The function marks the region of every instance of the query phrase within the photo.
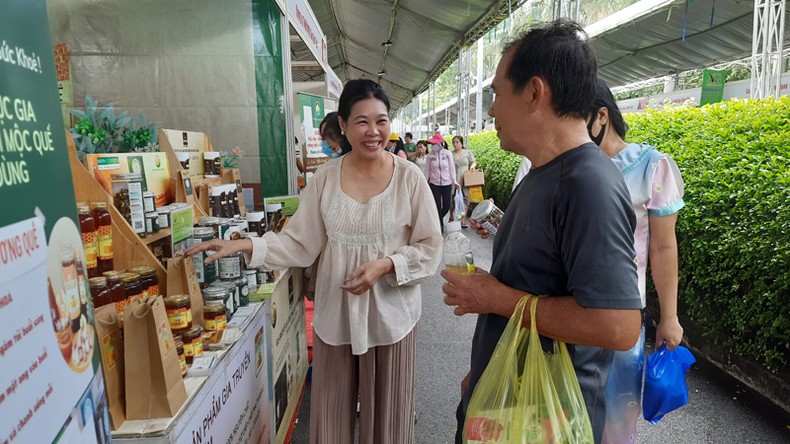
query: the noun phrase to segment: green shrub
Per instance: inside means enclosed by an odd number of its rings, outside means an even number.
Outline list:
[[[483,193],[486,198],[493,198],[499,208],[504,210],[508,205],[516,171],[521,161],[521,156],[505,151],[500,147],[500,143],[495,131],[491,130],[469,135],[469,141],[468,145],[474,153],[479,168],[485,172],[485,182]]]
[[[673,157],[684,175],[686,207],[679,213],[677,229],[679,249],[679,309],[702,328],[706,338],[738,355],[760,362],[775,373],[790,365],[790,96],[778,100],[730,101],[696,108],[676,107],[625,116],[629,125],[628,140],[652,144]],[[521,157],[501,150],[495,133],[491,131],[470,135],[470,146],[486,175],[485,196],[493,198],[503,210],[508,205],[513,179]]]
[[[679,249],[679,308],[705,331],[705,336],[738,355],[761,362],[774,372],[790,363],[790,241],[790,98],[784,96],[781,100],[731,101],[697,108],[679,107],[625,116],[629,124],[628,139],[654,145],[674,158],[684,175],[686,207],[679,213],[677,230]]]

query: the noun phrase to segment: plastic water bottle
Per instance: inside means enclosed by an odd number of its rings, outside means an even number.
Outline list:
[[[444,257],[446,269],[459,274],[467,274],[475,272],[475,267],[470,240],[461,232],[461,226],[460,221],[446,223],[445,228],[448,234],[444,242]]]

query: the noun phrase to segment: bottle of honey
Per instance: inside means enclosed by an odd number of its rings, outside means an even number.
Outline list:
[[[111,216],[107,208],[107,203],[102,201],[91,203],[91,214],[95,221],[97,233],[97,254],[98,274],[102,275],[104,272],[113,270],[113,252],[112,229],[112,223]]]
[[[94,277],[101,276],[98,269],[97,242],[97,230],[95,220],[89,210],[89,206],[85,203],[80,203],[78,206],[80,230],[86,261],[86,265],[88,277]]]

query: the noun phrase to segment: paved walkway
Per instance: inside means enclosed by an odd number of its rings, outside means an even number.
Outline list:
[[[696,443],[737,444],[750,443],[771,444],[790,443],[790,416],[750,397],[747,391],[734,382],[696,364],[689,373],[690,404],[679,410],[671,413],[654,426],[640,419],[638,443],[653,444]],[[433,444],[452,443],[456,425],[454,412],[460,396],[460,381],[468,370],[470,345],[476,319],[473,315],[457,318],[442,301],[441,285],[444,281],[438,274],[423,285],[423,314],[418,333],[417,372],[417,409],[416,440],[418,444]],[[308,444],[309,402],[309,389],[308,385],[292,443]],[[477,266],[490,269],[492,240],[481,240],[469,232]]]

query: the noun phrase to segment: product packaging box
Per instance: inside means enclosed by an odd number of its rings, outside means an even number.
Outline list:
[[[204,173],[204,164],[203,153],[209,151],[213,152],[213,148],[209,139],[205,133],[199,132],[170,129],[160,129],[159,138],[163,151],[165,151],[167,145],[173,151],[182,168],[189,171],[189,176],[195,178],[202,178]]]
[[[484,185],[484,175],[483,171],[477,170],[472,171],[468,171],[464,173],[464,186],[469,187],[476,186],[480,186]]]
[[[152,152],[150,153],[116,153],[86,154],[84,158],[85,166],[108,193],[112,194],[112,175],[122,173],[142,173],[143,191],[149,191],[155,194],[157,208],[173,202],[173,194],[167,157],[164,152]]]

